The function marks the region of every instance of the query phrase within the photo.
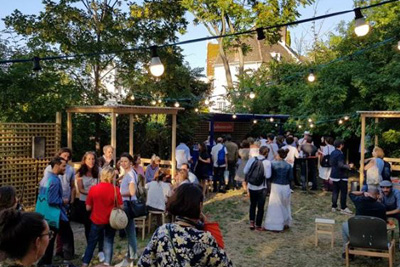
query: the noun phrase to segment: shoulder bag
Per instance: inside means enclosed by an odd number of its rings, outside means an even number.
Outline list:
[[[320,164],[322,168],[323,167],[327,167],[325,168],[331,167],[330,162],[330,157],[329,148],[329,144],[328,146],[328,154],[323,156],[323,157]]]
[[[109,220],[110,225],[113,229],[120,230],[125,229],[128,223],[128,218],[126,214],[123,209],[121,209],[118,205],[116,189],[115,183],[113,186],[114,188],[114,207],[111,212]]]

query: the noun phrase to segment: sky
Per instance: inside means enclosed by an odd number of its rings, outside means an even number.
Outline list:
[[[303,19],[321,15],[346,10],[353,9],[353,0],[316,0],[317,4],[298,9],[301,15],[299,19]],[[42,0],[0,0],[1,7],[0,12],[0,19],[11,14],[16,8],[24,14],[37,14],[43,9]],[[295,51],[303,52],[312,45],[312,23],[311,22],[289,28],[291,33],[292,47]],[[198,67],[205,68],[206,64],[206,53],[207,41],[182,45],[184,55],[186,60],[192,68]],[[348,14],[330,18],[316,22],[315,27],[321,38],[326,39],[329,32],[334,32],[338,24],[342,21],[348,22],[354,18],[353,12]],[[193,15],[187,14],[187,19],[191,22],[187,29],[187,33],[183,35],[178,35],[181,41],[204,37],[210,35],[204,26],[200,25],[196,26],[192,23],[193,19]],[[0,22],[0,30],[4,30],[4,24],[2,20]]]

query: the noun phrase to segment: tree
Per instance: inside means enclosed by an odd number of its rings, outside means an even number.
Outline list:
[[[297,10],[300,5],[310,4],[315,0],[292,0],[286,1],[272,0],[266,1],[222,0],[218,1],[210,0],[183,0],[182,5],[188,9],[195,17],[195,23],[200,23],[204,25],[212,36],[216,36],[228,34],[232,34],[259,27],[265,27],[292,21],[300,15]],[[224,66],[228,90],[232,90],[234,86],[228,60],[227,53],[232,52],[237,52],[239,60],[239,76],[244,75],[244,57],[249,48],[246,44],[245,39],[250,36],[241,35],[230,38],[218,38],[219,50],[219,54]],[[268,42],[277,42],[280,37],[277,29],[276,31],[266,32]]]

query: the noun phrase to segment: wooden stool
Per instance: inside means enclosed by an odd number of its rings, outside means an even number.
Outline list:
[[[146,225],[146,218],[148,217],[144,216],[139,217],[135,218],[134,219],[136,228],[141,229],[142,233],[142,239],[143,241],[145,237]]]
[[[334,243],[334,232],[335,220],[331,219],[316,218],[315,221],[315,246],[318,246],[318,234],[332,235],[331,236],[331,246],[333,249]]]
[[[152,219],[152,215],[157,216],[159,216],[160,215],[162,219],[162,224],[165,224],[165,212],[159,211],[149,211],[148,217],[149,215],[148,224],[148,230],[149,234],[151,230]]]

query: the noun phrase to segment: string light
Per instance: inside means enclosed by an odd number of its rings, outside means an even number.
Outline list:
[[[340,125],[343,124],[343,120],[341,118],[338,122]]]
[[[298,125],[298,128],[301,129],[302,127],[302,125]]]
[[[310,72],[307,78],[308,81],[312,83],[313,82],[317,79],[316,78],[314,74],[314,70],[310,70]]]
[[[370,29],[370,25],[366,22],[364,17],[362,13],[360,8],[356,8],[355,10],[354,8],[355,16],[355,30],[354,28],[355,34],[359,37],[361,37],[367,35]]]
[[[130,101],[131,99],[132,101],[136,99],[135,98],[134,95],[131,95],[130,97]]]
[[[400,49],[400,41],[398,41],[397,48],[399,51]]]
[[[156,77],[160,77],[164,72],[164,66],[161,61],[157,53],[157,46],[151,46],[150,48],[151,52],[151,56],[150,69],[151,74]]]
[[[199,109],[197,108],[195,108],[195,112],[198,113],[199,111]]]
[[[310,128],[314,128],[314,124],[311,123],[310,126]]]
[[[40,59],[39,57],[35,57],[31,60],[33,60],[33,71],[37,72],[43,69],[42,68],[40,65]]]
[[[179,102],[175,102],[174,106],[177,108],[180,107],[180,106]]]
[[[263,28],[258,28],[256,29],[257,35],[257,40],[264,40],[266,38],[264,32]]]
[[[345,116],[344,119],[345,121],[349,120],[349,116]]]
[[[257,124],[258,121],[255,119],[254,121],[253,119],[253,124]]]
[[[254,99],[256,95],[255,94],[253,91],[252,89],[249,95],[250,99]]]
[[[158,99],[159,100],[157,101],[160,105],[162,103],[162,99]]]
[[[151,103],[151,105],[156,105],[156,101],[154,100],[152,100]]]
[[[232,116],[233,119],[236,119],[237,117],[236,113],[235,115],[234,113]]]
[[[205,105],[209,105],[210,102],[209,99],[207,99],[204,101]]]
[[[274,122],[274,118],[272,117],[268,120],[270,120],[270,122]]]
[[[278,127],[278,124],[275,124],[275,127]]]
[[[310,117],[308,120],[309,123],[312,123],[312,119]]]

